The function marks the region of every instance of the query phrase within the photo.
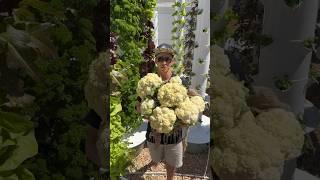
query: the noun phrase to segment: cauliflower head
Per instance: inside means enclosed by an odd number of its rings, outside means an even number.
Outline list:
[[[188,97],[187,93],[187,89],[181,84],[175,83],[167,83],[160,87],[158,92],[157,97],[159,101],[162,106],[171,107],[175,107],[177,106],[184,101]]]
[[[199,110],[195,104],[187,98],[184,102],[183,102],[175,109],[175,113],[180,120],[185,124],[192,125],[196,123],[198,119],[199,111]]]
[[[218,46],[216,45],[214,45],[211,49],[211,55],[212,55],[211,59],[213,59],[213,63],[214,71],[222,75],[225,75],[229,73],[230,71],[230,67],[229,58],[224,54],[224,50]]]
[[[152,114],[153,107],[154,109],[155,107],[155,101],[152,99],[145,99],[141,104],[141,113],[142,115],[146,115],[147,116]]]
[[[280,180],[283,167],[285,160],[296,157],[300,154],[304,141],[304,133],[294,114],[287,111],[288,107],[275,98],[269,99],[274,95],[263,91],[248,99],[248,91],[241,82],[238,82],[232,75],[223,74],[227,71],[214,72],[213,83],[216,85],[212,87],[213,104],[211,108],[214,113],[212,117],[213,121],[213,134],[215,145],[210,158],[214,169],[221,180],[237,180],[241,179],[250,180]],[[259,114],[255,117],[252,111],[256,106],[259,111],[253,111]],[[227,65],[221,65],[221,67],[227,67]],[[246,104],[249,103],[250,107]]]
[[[173,110],[166,107],[156,107],[153,111],[152,115],[150,117],[150,123],[151,127],[157,131],[159,133],[170,133],[173,129],[174,124],[176,120],[176,116]]]
[[[142,98],[143,99],[147,97],[145,96],[153,96],[155,92],[155,90],[159,87],[160,87],[163,82],[162,80],[157,74],[153,73],[148,73],[147,75],[142,78],[138,81],[137,89],[136,89],[138,96]]]
[[[240,82],[234,79],[227,76],[220,75],[216,75],[213,80],[214,85],[213,88],[213,96],[224,96],[232,98],[236,97],[240,98],[245,101],[246,98],[248,94],[248,89],[244,87],[243,83]]]
[[[213,101],[212,110],[216,115],[213,120],[214,124],[213,124],[215,128],[217,128],[221,127],[229,129],[233,127],[235,122],[234,121],[235,117],[234,116],[234,109],[231,103],[229,103],[220,97],[213,99]]]
[[[286,159],[290,159],[299,156],[304,143],[304,131],[293,113],[287,111],[279,108],[271,109],[269,111],[263,112],[258,115],[256,119],[258,125],[264,129],[269,133],[275,137],[277,137],[280,142],[281,151],[285,154]]]
[[[241,113],[242,112],[248,110],[249,108],[246,103],[246,98],[248,94],[248,89],[244,88],[242,83],[235,80],[231,78],[219,75],[218,75],[214,78],[213,82],[216,86],[213,86],[213,97],[215,98],[220,97],[227,102],[232,105],[233,109],[233,116],[235,117],[239,117]]]
[[[195,105],[199,112],[203,112],[205,108],[205,102],[201,96],[192,96],[190,99],[190,100],[194,105],[195,103]]]
[[[273,173],[277,172],[278,173],[271,177],[278,177],[274,180],[281,178],[281,171],[279,169],[283,164],[285,160],[280,148],[279,142],[276,138],[260,127],[255,122],[255,118],[251,111],[248,111],[242,115],[238,125],[230,130],[223,132],[225,133],[219,135],[216,141],[216,146],[211,157],[214,169],[218,176],[223,180],[236,180],[240,179],[253,180],[270,180],[270,168],[277,168],[272,170]],[[268,176],[262,176],[262,174],[268,174]]]
[[[175,76],[173,77],[168,81],[171,83],[175,83],[182,84],[182,81],[180,77],[179,76]]]

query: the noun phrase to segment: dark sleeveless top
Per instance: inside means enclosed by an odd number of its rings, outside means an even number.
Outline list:
[[[160,139],[160,144],[176,144],[181,142],[185,137],[183,137],[183,130],[181,127],[177,127],[171,132],[167,134],[163,133],[156,133],[159,134],[161,138]],[[150,123],[149,121],[148,124],[146,135],[146,139],[147,141],[152,143],[156,143],[155,135],[152,131],[156,132],[154,131],[156,130],[152,130]],[[183,77],[180,77],[184,86],[187,86],[187,79]],[[174,75],[176,74],[172,74],[172,77],[176,76]]]

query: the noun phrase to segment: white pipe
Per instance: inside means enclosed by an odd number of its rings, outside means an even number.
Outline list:
[[[305,0],[298,8],[294,9],[287,6],[283,0],[269,0],[264,2],[265,9],[264,16],[263,33],[272,37],[273,43],[266,47],[262,48],[259,61],[259,73],[256,78],[256,84],[273,88],[284,102],[290,105],[294,113],[299,114],[303,113],[304,108],[305,86],[307,82],[310,62],[311,60],[311,51],[303,47],[303,42],[299,43],[295,40],[305,40],[309,38],[313,38],[316,24],[318,5],[318,0]],[[292,80],[297,80],[287,92],[282,92],[275,87],[273,76],[282,76],[286,74]]]

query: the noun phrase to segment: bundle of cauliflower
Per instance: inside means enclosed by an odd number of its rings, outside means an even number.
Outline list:
[[[141,108],[141,114],[145,117],[150,120],[150,126],[154,129],[159,133],[170,133],[178,123],[186,125],[193,125],[197,122],[199,114],[204,111],[205,107],[205,103],[202,97],[198,96],[188,97],[188,90],[182,85],[182,81],[179,76],[172,77],[168,82],[162,80],[157,74],[153,73],[149,73],[145,76],[138,82],[137,91],[138,96],[142,99]]]
[[[296,157],[300,154],[304,141],[304,131],[293,113],[288,111],[289,107],[280,102],[272,90],[262,87],[255,87],[255,95],[249,96],[248,91],[241,82],[237,81],[235,77],[230,73],[230,67],[228,58],[224,54],[223,50],[215,45],[212,50],[214,65],[213,93],[214,99],[213,98],[212,112],[214,113],[213,126],[214,147],[211,156],[211,162],[214,170],[221,180],[280,180],[282,170],[285,160],[291,159]]]

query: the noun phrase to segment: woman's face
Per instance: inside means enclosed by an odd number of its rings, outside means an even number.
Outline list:
[[[156,58],[157,69],[164,73],[168,72],[173,64],[174,64],[174,60],[172,56],[170,54],[164,53],[160,53]]]

